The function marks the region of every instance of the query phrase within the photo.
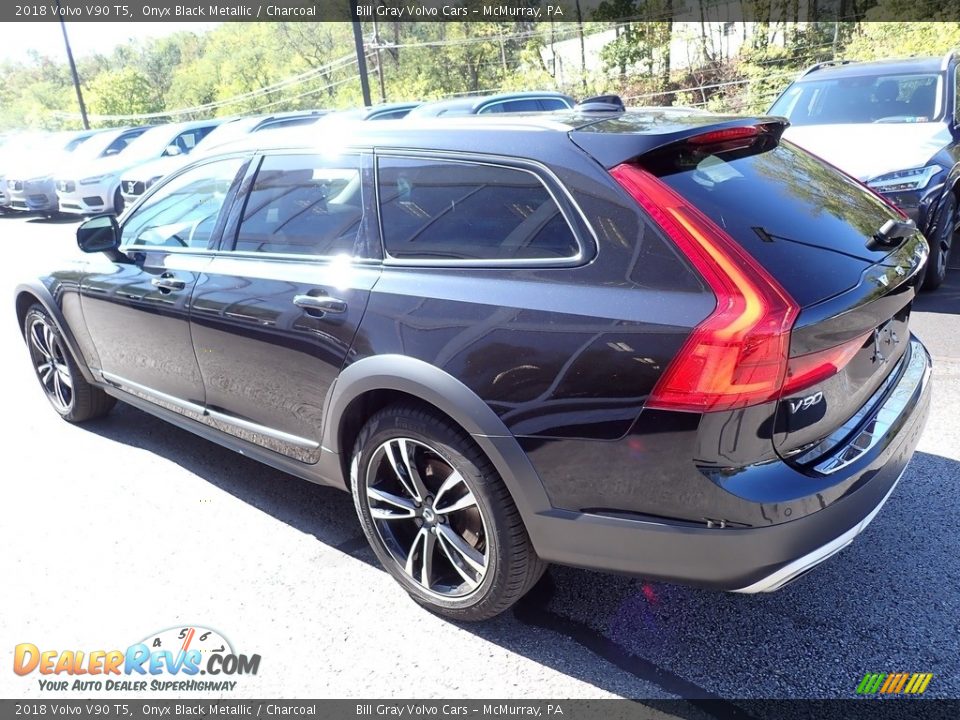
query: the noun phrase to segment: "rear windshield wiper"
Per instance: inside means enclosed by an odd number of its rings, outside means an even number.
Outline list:
[[[874,244],[886,247],[893,247],[899,244],[905,239],[911,237],[917,230],[916,224],[912,219],[900,220],[888,219],[873,236],[868,243],[868,247]]]

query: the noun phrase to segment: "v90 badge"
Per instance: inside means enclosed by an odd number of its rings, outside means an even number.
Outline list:
[[[819,391],[811,395],[801,398],[787,401],[791,414],[795,414],[800,411],[808,409],[820,403],[823,399],[823,393]]]

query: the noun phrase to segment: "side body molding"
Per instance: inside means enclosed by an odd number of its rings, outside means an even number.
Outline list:
[[[338,456],[348,454],[352,449],[340,447],[339,429],[344,415],[353,400],[367,392],[377,390],[393,390],[406,393],[433,405],[453,419],[470,434],[494,465],[510,492],[528,528],[534,524],[536,515],[551,510],[550,502],[537,473],[517,441],[489,406],[463,383],[429,363],[403,355],[388,354],[364,358],[346,367],[341,373],[328,397],[322,441],[323,450]]]

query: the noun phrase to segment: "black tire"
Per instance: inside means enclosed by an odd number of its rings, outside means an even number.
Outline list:
[[[399,403],[377,412],[363,427],[354,446],[351,461],[351,485],[354,502],[365,535],[382,565],[417,602],[434,613],[459,621],[483,621],[504,612],[532,588],[548,566],[536,555],[519,513],[507,489],[492,464],[468,434],[446,417],[417,403]],[[482,555],[483,572],[477,571],[475,564]],[[416,470],[416,481],[408,474],[410,465]],[[416,493],[417,481],[425,492]],[[422,504],[416,501],[417,495],[424,495]],[[407,564],[400,563],[406,552]]]
[[[952,192],[947,192],[937,210],[934,224],[929,233],[928,237],[930,252],[923,284],[923,290],[934,290],[942,284],[945,278],[950,254],[953,244],[957,219],[957,196]]]
[[[125,206],[125,202],[121,192],[121,189],[118,187],[114,194],[113,207],[113,214],[119,216],[123,211]]]
[[[25,316],[23,331],[36,377],[55,411],[64,419],[75,424],[101,417],[107,414],[116,403],[115,399],[85,380],[61,335],[59,330],[46,311],[40,304],[33,304]]]

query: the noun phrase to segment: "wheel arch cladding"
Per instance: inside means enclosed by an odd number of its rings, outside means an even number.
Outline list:
[[[343,370],[336,382],[328,400],[322,441],[323,447],[338,453],[343,476],[349,485],[349,464],[353,443],[360,428],[374,412],[396,401],[413,400],[432,407],[449,418],[469,433],[497,470],[528,527],[535,514],[550,510],[550,503],[539,477],[517,441],[489,406],[465,385],[453,377],[424,361],[402,355],[378,355],[357,361]]]
[[[22,336],[26,316],[30,308],[34,305],[39,304],[51,318],[63,339],[75,363],[88,383],[97,383],[79,350],[76,339],[65,322],[57,304],[52,296],[46,288],[38,284],[22,284],[15,289],[15,303],[18,325]]]

